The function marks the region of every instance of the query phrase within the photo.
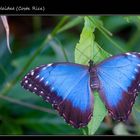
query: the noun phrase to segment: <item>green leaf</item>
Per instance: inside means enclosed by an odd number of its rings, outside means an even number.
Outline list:
[[[94,106],[93,117],[88,125],[88,133],[89,135],[93,135],[96,131],[100,125],[100,124],[104,118],[107,114],[107,112],[105,107],[99,96],[97,92],[95,93],[94,94]]]
[[[112,56],[104,50],[99,46],[99,44],[94,41],[93,50],[94,51],[93,54],[93,61],[96,63],[98,63],[102,61],[106,58],[110,56]]]
[[[78,44],[76,45],[75,54],[75,62],[81,64],[88,64],[90,58],[91,60],[93,57],[93,50],[94,40],[94,36],[93,32],[95,28],[94,24],[86,17],[85,18],[84,17],[85,21],[84,27],[80,36],[80,40]]]
[[[112,33],[107,29],[103,26],[103,22],[96,17],[94,16],[95,17],[88,16],[88,17],[95,25],[100,31],[107,35],[112,36]]]
[[[90,22],[92,21],[88,19],[90,18],[85,17],[85,22],[84,27],[80,36],[80,40],[78,44],[76,45],[75,52],[75,62],[81,64],[85,64],[87,65],[90,59],[97,63],[103,60],[109,56],[109,54],[100,47],[98,43],[94,40],[95,38],[93,32],[94,31],[96,27],[93,22]],[[94,93],[94,108],[93,117],[91,121],[88,126],[88,134],[94,134],[96,130],[97,130],[106,114],[106,109],[100,98],[98,93]]]
[[[89,60],[94,60],[95,63],[100,62],[109,56],[111,55],[108,53],[99,46],[98,43],[96,43],[94,39],[95,39],[95,37],[93,33],[96,27],[92,21],[91,23],[91,21],[88,17],[84,17],[85,21],[84,27],[80,36],[80,40],[78,44],[76,45],[75,54],[75,62],[81,64],[88,64]]]

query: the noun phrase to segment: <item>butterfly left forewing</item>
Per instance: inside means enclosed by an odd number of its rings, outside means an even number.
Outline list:
[[[23,79],[21,83],[22,86],[26,89],[30,91],[35,93],[40,96],[46,101],[52,104],[54,108],[58,111],[61,116],[63,116],[67,123],[71,124],[72,125],[77,128],[86,126],[87,124],[90,120],[92,115],[93,107],[93,98],[90,89],[89,77],[88,68],[81,65],[76,64],[72,63],[55,63],[53,64],[45,65],[38,67],[35,69],[29,72]]]
[[[125,53],[127,54],[123,54],[112,57],[99,64],[97,67],[97,73],[100,83],[99,91],[100,95],[106,106],[109,112],[109,113],[114,119],[119,120],[127,120],[128,117],[132,109],[132,107],[135,101],[135,99],[138,93],[139,90],[140,92],[140,54],[138,53]]]

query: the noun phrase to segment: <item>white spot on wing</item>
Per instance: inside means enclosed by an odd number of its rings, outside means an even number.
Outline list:
[[[36,86],[35,88],[34,86],[34,90],[37,90]]]
[[[48,68],[45,67],[41,70],[46,70]]]
[[[132,55],[132,57],[136,57],[136,55]]]
[[[47,67],[51,66],[52,64],[53,63],[49,64],[48,63]]]
[[[133,54],[127,53],[125,54],[127,55],[131,55]]]
[[[33,86],[31,85],[33,84],[29,84],[29,87]]]
[[[25,80],[26,85],[28,82],[28,80]]]
[[[63,112],[63,116],[66,118],[65,114]]]
[[[26,79],[27,77],[28,76],[23,77]]]
[[[47,97],[48,101],[50,98],[48,95]]]
[[[40,80],[40,83],[44,78],[43,76]]]
[[[138,89],[134,89],[134,92],[138,91],[136,90]]]
[[[129,110],[127,114],[131,113],[130,112],[130,110]]]
[[[34,75],[34,71],[31,71],[31,75],[33,76]]]
[[[39,74],[38,76],[37,74],[36,79],[39,78]]]
[[[52,92],[54,89],[54,87],[52,87],[51,90]]]
[[[49,82],[47,81],[46,80],[45,85],[48,85]]]

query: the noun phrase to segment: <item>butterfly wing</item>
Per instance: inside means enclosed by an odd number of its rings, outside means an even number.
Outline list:
[[[87,125],[87,124],[91,118],[93,110],[93,99],[90,88],[90,78],[88,70],[88,67],[86,67],[82,65],[71,63],[55,63],[53,64],[45,65],[38,67],[27,74],[23,79],[21,83],[22,86],[26,89],[37,94],[44,98],[44,100],[52,104],[54,108],[58,111],[61,116],[63,116],[67,123],[71,124],[72,125],[77,128],[80,127]]]
[[[127,120],[128,117],[131,111],[137,94],[140,89],[140,53],[136,53],[134,52],[132,53],[128,53],[115,56],[108,59],[97,65],[97,73],[100,83],[99,92],[101,97],[105,104],[108,109],[109,113],[114,119],[121,120]]]

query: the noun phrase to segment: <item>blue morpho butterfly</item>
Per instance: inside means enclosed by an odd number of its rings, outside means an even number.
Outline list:
[[[53,106],[66,121],[68,123],[72,125],[76,128],[83,127],[87,125],[90,120],[93,113],[93,108],[94,100],[92,95],[93,91],[97,90],[109,113],[114,119],[122,121],[126,121],[132,109],[135,99],[137,95],[140,90],[140,53],[131,52],[123,54],[113,56],[96,65],[90,59],[89,66],[73,63],[64,62],[60,63],[56,63],[45,65],[43,65],[32,70],[25,76],[21,82],[21,85],[26,89],[42,97],[46,101],[52,104]]]

